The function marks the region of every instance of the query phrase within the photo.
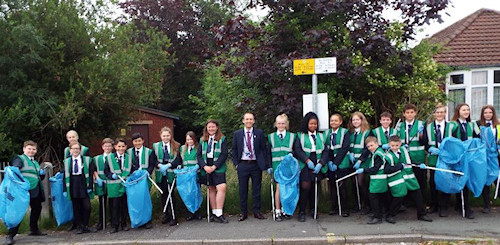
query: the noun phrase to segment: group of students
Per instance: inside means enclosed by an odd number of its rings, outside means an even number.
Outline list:
[[[427,166],[436,166],[440,143],[447,137],[455,137],[464,141],[481,135],[480,126],[490,126],[497,137],[500,127],[494,107],[489,105],[482,108],[480,121],[474,122],[470,120],[470,107],[466,104],[457,105],[452,121],[445,121],[446,106],[438,105],[433,113],[434,120],[428,123],[416,119],[417,107],[408,103],[403,110],[403,118],[392,128],[392,115],[386,111],[380,115],[380,127],[371,130],[365,116],[360,112],[354,112],[350,117],[347,128],[342,127],[343,117],[339,114],[332,114],[329,121],[330,127],[326,132],[318,132],[318,116],[311,111],[302,118],[299,133],[289,132],[289,121],[286,114],[278,115],[275,120],[276,131],[265,136],[262,130],[254,128],[255,119],[253,113],[244,113],[242,121],[244,128],[234,132],[232,146],[232,160],[238,175],[241,214],[237,220],[242,221],[248,218],[247,202],[249,178],[252,179],[253,214],[256,219],[265,219],[260,211],[260,191],[263,171],[272,174],[286,155],[292,153],[300,165],[298,213],[298,221],[305,222],[308,204],[313,216],[317,199],[311,187],[327,177],[329,183],[331,202],[331,215],[338,214],[348,218],[350,211],[359,211],[363,214],[374,214],[368,224],[382,223],[383,213],[387,222],[395,223],[395,217],[405,199],[412,199],[417,209],[417,219],[432,222],[427,213],[439,212],[440,217],[447,217],[450,195],[436,190],[433,169],[428,179]],[[151,149],[144,146],[144,138],[139,132],[132,135],[133,147],[127,149],[127,143],[123,138],[102,140],[102,154],[92,158],[88,156],[88,148],[80,144],[77,132],[71,129],[66,135],[69,145],[65,150],[63,167],[65,188],[63,195],[73,202],[74,221],[69,230],[75,229],[78,234],[103,229],[106,203],[110,206],[112,233],[129,229],[127,223],[127,198],[122,181],[135,170],[142,169],[153,175],[156,183],[163,191],[161,198],[162,207],[166,205],[168,192],[173,186],[174,175],[173,169],[185,166],[199,165],[199,183],[207,185],[211,208],[210,221],[228,223],[223,213],[226,190],[226,161],[229,155],[227,141],[216,120],[207,120],[199,143],[194,132],[187,132],[184,146],[174,140],[172,130],[166,126],[160,130],[161,141],[153,144]],[[46,235],[38,229],[37,223],[44,197],[40,182],[46,175],[34,158],[37,146],[34,141],[25,141],[23,148],[24,154],[17,156],[12,162],[30,182],[31,211],[30,226],[32,235]],[[99,200],[99,219],[96,229],[89,227],[90,201],[95,194]],[[277,222],[289,218],[294,214],[281,211],[279,183],[276,183],[274,215]],[[359,189],[353,199],[361,205],[351,205],[348,201],[347,180]],[[473,213],[469,206],[467,186],[464,190],[465,217],[473,219]],[[166,207],[161,223],[177,224],[175,217]],[[490,211],[489,186],[485,186],[483,193],[485,214]],[[427,211],[423,202],[423,195],[426,191],[428,181],[430,189],[430,203]],[[8,230],[7,244],[13,244],[13,239],[19,227]],[[201,219],[200,213],[196,211],[185,220]],[[148,229],[153,226],[150,221],[141,227]],[[353,177],[335,181],[355,172]],[[175,199],[169,204],[175,206]]]

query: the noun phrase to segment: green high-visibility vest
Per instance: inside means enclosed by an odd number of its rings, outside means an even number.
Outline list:
[[[388,183],[387,176],[384,172],[385,162],[384,156],[385,154],[383,150],[379,147],[372,155],[373,155],[371,159],[370,168],[375,166],[375,164],[374,164],[376,156],[379,156],[383,161],[383,163],[375,174],[371,174],[370,177],[369,189],[370,193],[383,193],[387,192],[388,188]]]
[[[88,147],[87,147],[83,145],[79,145],[81,146],[81,150],[80,155],[83,156],[89,156],[87,155],[88,151]],[[72,156],[71,155],[71,154],[69,150],[69,146],[64,149],[64,157],[65,159]]]
[[[334,157],[336,157],[339,151],[342,147],[345,137],[345,136],[348,131],[347,129],[340,127],[339,127],[335,136],[335,144],[333,148]],[[339,165],[338,168],[343,169],[351,168],[352,167],[347,154],[346,154]],[[331,139],[333,132],[334,131],[330,128],[326,133],[326,137],[325,138],[327,147],[331,150]]]
[[[130,173],[132,164],[129,156],[125,152],[123,162],[123,168],[120,168],[117,157],[115,154],[108,155],[107,162],[110,169],[110,172],[116,174],[121,177],[125,180]],[[107,180],[108,196],[110,198],[115,198],[123,196],[125,193],[125,188],[122,184],[122,182],[119,178],[115,180]]]
[[[409,139],[406,139],[406,122],[401,122],[396,125],[396,134],[401,138],[401,142],[404,144],[408,142],[408,149],[411,159],[412,163],[419,163],[417,164],[425,163],[426,154],[425,153],[425,147],[419,143],[419,134],[418,130],[421,126],[425,126],[423,122],[418,120],[414,120],[411,130],[408,135],[409,135]]]
[[[222,142],[224,142],[226,138],[224,135],[218,142],[214,140],[213,159],[214,163],[217,160],[221,153]],[[201,142],[202,148],[202,157],[204,160],[206,164],[207,161],[208,141],[203,141]],[[224,162],[221,167],[216,169],[214,173],[225,173],[226,171],[226,163]],[[200,171],[202,177],[206,175],[205,171],[202,167]]]
[[[355,137],[355,132],[350,134],[350,152],[354,154],[355,162],[358,160],[362,153],[364,148],[365,148],[365,141],[368,136],[370,132],[370,130],[366,130],[368,131],[358,133],[357,137]],[[368,168],[369,163],[370,161],[368,157],[361,165],[360,167],[363,168]]]
[[[378,145],[381,146],[384,144],[388,144],[389,142],[389,140],[386,136],[384,132],[384,130],[382,126],[372,130],[373,133],[377,139]],[[389,137],[395,134],[395,130],[393,128],[389,128]]]
[[[311,156],[310,155],[312,151],[313,153],[312,144],[310,140],[309,134],[307,133],[298,132],[297,135],[300,141],[302,148],[307,157]],[[325,137],[324,133],[318,132],[316,132],[316,139],[315,150],[317,158],[317,164],[321,158],[325,143]],[[321,169],[321,173],[326,173],[328,171],[328,167],[325,163]],[[305,166],[307,165],[299,159],[298,160],[301,169]]]
[[[287,130],[282,140],[281,138],[280,138],[277,132],[272,133],[268,135],[268,140],[271,146],[271,154],[272,160],[271,158],[273,170],[276,170],[277,166],[279,165],[286,155],[293,152],[293,145],[295,138],[295,134],[288,131]]]
[[[24,154],[20,155],[17,156],[22,160],[23,164],[22,168],[20,169],[22,176],[26,178],[29,181],[30,185],[30,190],[32,190],[36,188],[41,181],[41,179],[39,173],[40,167],[39,163],[35,160],[32,161],[29,157]],[[43,185],[41,185],[42,189],[43,191]]]
[[[437,148],[439,148],[438,144],[436,140],[436,132],[437,128],[435,122],[431,123],[426,126],[426,133],[428,137],[428,145]],[[444,133],[442,136],[442,140],[447,137],[452,137],[453,133],[455,129],[455,124],[449,123],[450,122],[445,122],[445,126]],[[438,155],[433,155],[429,154],[428,157],[428,166],[435,167],[437,163],[438,157]]]
[[[164,153],[163,148],[164,150],[164,145],[162,141],[153,144],[153,149],[157,157],[157,161],[156,165],[159,164],[163,164],[166,160],[169,164],[170,163],[174,161],[176,157],[176,154],[171,154],[171,152],[169,152],[169,159],[164,159]],[[155,171],[155,182],[157,183],[161,183],[161,182],[163,175],[159,169],[157,168]],[[167,172],[167,181],[168,183],[172,183],[175,176],[173,170],[169,169]]]
[[[387,175],[388,177],[388,185],[390,190],[393,197],[402,197],[406,195],[407,193],[407,189],[403,176],[402,170],[400,170],[393,173]],[[399,159],[396,155],[395,153],[390,150],[385,155],[386,164],[389,164],[390,166],[394,166],[397,164],[402,164],[400,163],[399,163]]]
[[[101,196],[105,194],[106,192],[106,184],[108,180],[104,172],[105,164],[107,163],[106,159],[102,153],[101,155],[95,156],[93,159],[99,178],[103,181],[103,185],[102,187],[94,183],[94,191],[96,195]]]
[[[406,186],[408,190],[418,190],[420,187],[418,181],[415,176],[411,165],[412,163],[409,152],[404,146],[400,147],[401,154],[399,159],[399,163],[404,163],[405,165],[403,171],[403,177],[405,181]]]
[[[72,167],[72,163],[73,157],[69,157],[64,160],[64,166],[65,170],[64,175],[65,185],[67,194],[66,198],[71,201],[70,186],[70,176],[72,171],[73,171]],[[83,173],[87,187],[88,187],[90,182],[89,167],[92,160],[92,158],[87,156],[81,156],[82,163],[83,167]],[[92,192],[88,194],[90,199],[93,199],[94,195],[94,193]]]
[[[191,167],[197,165],[197,156],[196,158],[197,151],[196,147],[193,146],[193,147],[190,153],[188,150],[187,150],[185,145],[182,145],[180,149],[181,153],[182,163],[184,167]]]
[[[476,133],[478,136],[480,133],[480,129],[475,121],[470,121],[472,122],[467,122],[467,139],[472,139],[473,137],[473,133]],[[454,124],[456,132],[456,137],[459,139],[461,139],[461,129],[462,125],[457,121],[453,121],[455,122],[449,122]]]

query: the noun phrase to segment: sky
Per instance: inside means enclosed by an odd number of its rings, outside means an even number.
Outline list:
[[[429,25],[425,25],[420,28],[415,38],[414,42],[410,43],[410,46],[414,46],[423,39],[429,37],[461,19],[469,15],[482,8],[486,8],[494,10],[500,11],[500,0],[450,0],[451,4],[448,5],[447,9],[441,12],[443,21],[443,23],[439,23],[436,21],[431,22]],[[252,19],[256,20],[266,14],[266,10],[253,10],[248,12]],[[398,20],[399,13],[393,11],[387,11],[386,15],[389,19],[394,20]]]

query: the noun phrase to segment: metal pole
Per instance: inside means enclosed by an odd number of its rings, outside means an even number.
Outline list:
[[[316,176],[315,179],[315,200],[314,215],[314,219],[317,219],[317,215],[318,201],[318,180]]]
[[[339,216],[343,215],[342,214],[341,201],[339,189],[339,182],[336,181],[335,184],[336,182],[337,196],[338,202],[339,212]]]
[[[272,209],[273,221],[275,221],[276,217],[275,203],[274,198],[274,184],[273,186],[274,180],[272,173],[271,175],[271,193]]]
[[[317,114],[318,114],[318,106],[317,101],[318,91],[317,80],[317,76],[318,75],[314,74],[312,76],[312,93],[313,99],[312,97],[313,106],[312,104],[313,112]]]

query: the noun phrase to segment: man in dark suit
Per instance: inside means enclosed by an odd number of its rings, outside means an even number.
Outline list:
[[[37,143],[30,140],[24,142],[23,149],[24,154],[16,156],[10,165],[20,169],[21,173],[30,183],[30,189],[29,189],[31,213],[30,218],[30,236],[43,236],[47,234],[40,231],[37,223],[41,212],[42,207],[41,203],[46,200],[44,194],[41,181],[45,178],[45,170],[40,168],[40,166],[34,158],[37,151]],[[6,237],[6,244],[14,244],[14,236],[17,234],[20,224],[19,225],[8,230],[8,233]]]
[[[247,219],[248,215],[247,205],[248,193],[248,182],[251,177],[252,180],[252,189],[253,209],[254,217],[258,219],[264,219],[264,218],[260,211],[261,188],[262,176],[262,171],[267,170],[271,167],[266,164],[265,154],[266,146],[265,137],[262,130],[253,128],[255,121],[253,113],[248,112],[244,114],[243,119],[244,129],[242,129],[235,131],[232,144],[232,159],[237,171],[239,186],[240,205],[241,213],[239,220],[240,221]]]

